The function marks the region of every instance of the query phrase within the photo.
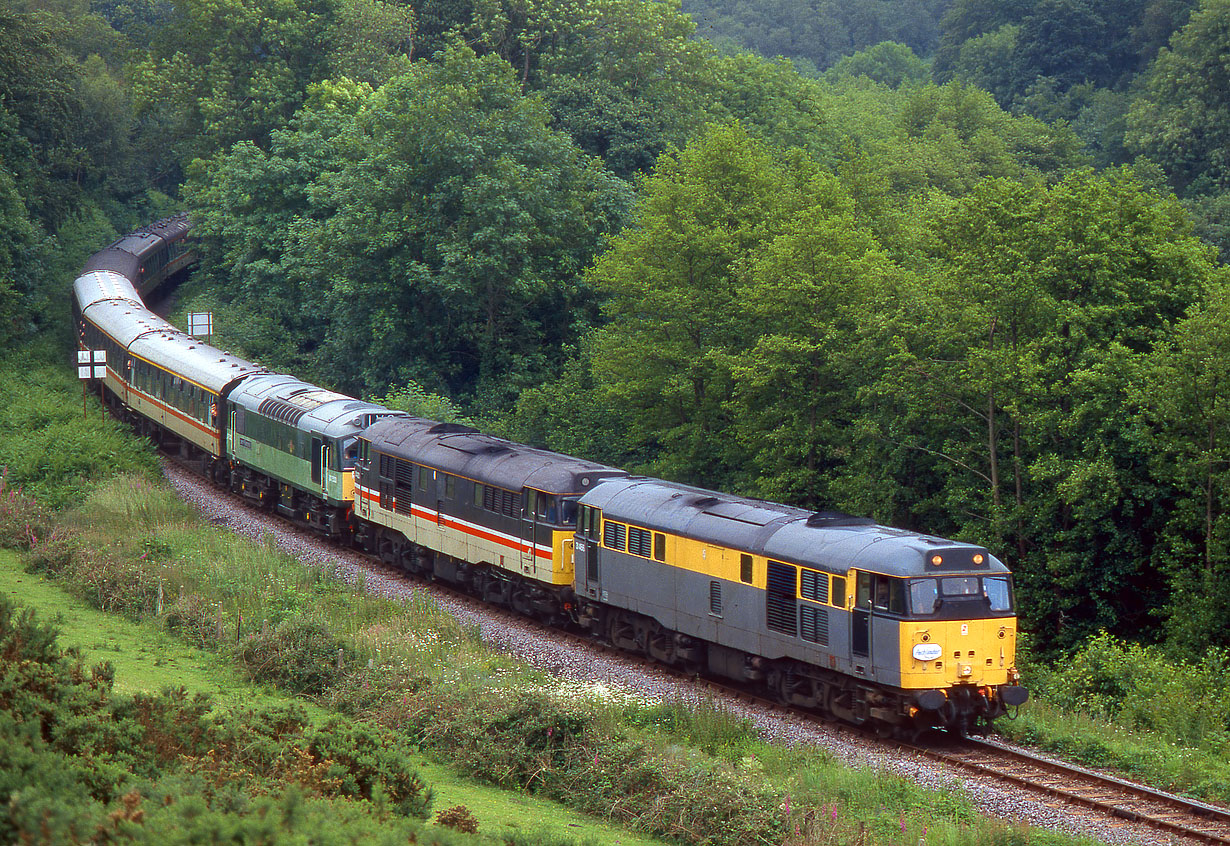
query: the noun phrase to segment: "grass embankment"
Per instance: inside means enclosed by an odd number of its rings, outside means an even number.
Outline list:
[[[323,725],[334,713],[300,697],[293,697],[267,686],[253,684],[234,664],[217,652],[191,646],[160,626],[101,611],[39,574],[26,572],[18,554],[0,549],[0,595],[36,611],[43,619],[54,620],[61,646],[78,650],[87,666],[106,661],[114,667],[114,690],[123,695],[155,694],[167,688],[183,688],[188,695],[208,694],[217,711],[240,707],[260,710],[301,707],[312,724]],[[434,796],[433,807],[442,810],[464,805],[476,820],[480,834],[503,841],[519,834],[536,841],[645,846],[656,842],[569,811],[557,803],[545,802],[523,794],[481,786],[418,754],[408,762],[428,784]]]

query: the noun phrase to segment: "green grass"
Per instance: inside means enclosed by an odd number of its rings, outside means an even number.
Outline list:
[[[192,647],[152,624],[133,622],[125,617],[96,610],[43,576],[25,572],[16,553],[0,549],[0,593],[36,610],[44,619],[57,619],[61,647],[78,647],[89,665],[109,660],[115,668],[114,690],[121,693],[156,692],[167,687],[183,687],[190,693],[209,693],[219,709],[241,705],[259,708],[293,700],[279,691],[248,683],[230,662],[216,653]],[[660,842],[588,818],[557,804],[516,793],[473,784],[446,767],[420,757],[412,762],[436,794],[433,808],[436,812],[464,804],[479,822],[480,833],[500,840],[505,833],[550,834],[554,839],[615,846],[651,846]],[[323,720],[329,712],[301,698],[293,698],[315,719]]]
[[[164,688],[182,686],[191,693],[207,693],[222,707],[242,704],[258,707],[285,699],[282,695],[246,683],[231,663],[215,653],[193,647],[153,626],[131,622],[120,616],[106,613],[91,607],[42,575],[24,572],[17,553],[0,549],[0,592],[28,607],[36,609],[42,618],[58,620],[60,646],[79,648],[88,666],[108,660],[116,669],[114,688],[119,693],[157,692]]]

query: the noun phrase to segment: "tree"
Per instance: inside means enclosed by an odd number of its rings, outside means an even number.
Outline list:
[[[1186,26],[1172,38],[1170,47],[1161,51],[1144,77],[1142,93],[1129,110],[1126,140],[1129,149],[1154,157],[1166,170],[1173,186],[1182,194],[1217,194],[1230,188],[1230,70],[1223,59],[1230,46],[1230,0],[1205,0]]]
[[[334,75],[379,86],[408,68],[414,41],[414,16],[411,8],[388,0],[343,0],[335,12],[336,17],[329,38],[333,45],[330,57],[330,66]]]
[[[178,163],[179,169],[246,139],[266,147],[271,133],[289,119],[300,104],[309,82],[321,79],[329,58],[327,35],[332,20],[325,0],[175,0],[176,15],[172,23],[160,32],[148,55],[133,65],[132,84],[142,146],[157,151],[160,160]],[[163,178],[163,184],[174,184],[180,172],[175,166]]]
[[[1202,654],[1208,646],[1229,644],[1222,621],[1230,604],[1230,592],[1225,588],[1230,570],[1230,446],[1223,434],[1230,430],[1230,290],[1225,286],[1226,274],[1223,269],[1221,282],[1204,304],[1176,326],[1172,336],[1149,356],[1139,381],[1130,392],[1152,453],[1150,467],[1158,480],[1172,490],[1165,528],[1153,556],[1153,563],[1170,578],[1171,597],[1166,609],[1167,625],[1173,643],[1192,656]]]
[[[1045,643],[1066,640],[1092,626],[1146,626],[1163,588],[1144,566],[1149,535],[1161,518],[1149,481],[1138,472],[1146,454],[1129,429],[1125,396],[1132,372],[1207,287],[1215,272],[1207,249],[1193,237],[1178,203],[1151,195],[1125,170],[1100,175],[1078,172],[1052,187],[992,179],[961,200],[936,198],[927,209],[913,262],[918,272],[935,280],[877,323],[886,366],[871,395],[878,401],[860,428],[871,435],[864,462],[898,462],[895,475],[919,513],[947,515],[956,534],[978,539],[1009,556],[1020,575],[1025,611]],[[847,483],[853,491],[869,489],[856,475]],[[923,464],[906,463],[903,443]]]
[[[254,304],[276,324],[289,327],[294,348],[277,352],[303,359],[305,376],[317,371],[348,391],[378,393],[411,380],[434,392],[483,395],[497,405],[522,381],[533,381],[557,351],[587,325],[592,306],[576,281],[603,237],[621,218],[627,187],[577,151],[566,136],[548,128],[549,116],[539,99],[523,96],[511,69],[502,59],[457,47],[437,64],[420,63],[375,91],[350,84],[322,85],[288,131],[274,133],[269,154],[246,143],[195,175],[192,195],[202,210],[202,231],[210,236],[214,271],[224,277],[231,296]]]
[[[908,46],[894,42],[882,42],[838,60],[824,75],[825,80],[835,80],[844,76],[865,76],[877,82],[895,88],[907,82],[921,83],[930,79],[930,72],[927,66]]]
[[[630,227],[618,236],[587,275],[587,281],[607,298],[603,311],[611,322],[596,337],[593,362],[596,383],[608,404],[636,410],[635,428],[627,435],[634,450],[657,456],[653,470],[666,476],[713,486],[736,487],[735,473],[746,464],[731,429],[732,362],[754,343],[756,321],[746,308],[748,262],[767,241],[788,230],[797,212],[825,202],[836,186],[804,158],[778,159],[738,124],[713,127],[683,150],[660,159],[654,175],[646,179]]]
[[[799,211],[784,231],[758,249],[750,261],[747,307],[761,332],[749,349],[732,362],[733,396],[730,405],[735,428],[755,470],[760,496],[818,509],[833,504],[829,482],[849,450],[851,421],[857,416],[856,390],[864,361],[859,329],[887,292],[904,285],[904,273],[880,250],[872,235],[858,225],[853,203],[833,178],[816,177],[817,188],[824,183],[825,201]]]

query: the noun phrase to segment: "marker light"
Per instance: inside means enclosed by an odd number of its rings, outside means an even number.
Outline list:
[[[943,562],[943,557],[937,554],[932,556],[930,560],[930,564],[934,566],[940,566]]]
[[[973,562],[975,565],[979,565],[983,564],[985,559],[982,554],[978,553],[973,556]]]

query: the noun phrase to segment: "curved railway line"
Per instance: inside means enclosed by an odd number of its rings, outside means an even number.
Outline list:
[[[1230,809],[1167,793],[1125,780],[994,743],[966,738],[952,748],[908,746],[911,750],[942,763],[987,776],[1048,796],[1077,808],[1087,808],[1127,822],[1146,825],[1172,835],[1212,844],[1230,844]]]
[[[826,723],[865,739],[1034,794],[1043,802],[1071,813],[1083,812],[1108,818],[1111,825],[1149,828],[1186,841],[1230,845],[1230,809],[1160,791],[1140,784],[986,740],[948,737],[939,732],[930,736],[934,743],[906,743],[877,736],[874,732],[827,719]],[[417,585],[427,584],[483,615],[512,617],[571,642],[580,648],[614,654],[679,678],[686,674],[641,655],[633,654],[583,634],[550,627],[506,609],[494,607],[445,583],[425,580],[386,563],[373,554],[350,550],[364,557],[374,568],[399,581]],[[731,698],[813,721],[823,719],[814,712],[785,705],[715,679],[699,678],[707,689]],[[238,495],[210,486],[217,496],[227,499],[248,512],[271,518],[294,531],[305,532],[302,527],[255,507]],[[164,451],[163,459],[196,476],[196,470]]]

